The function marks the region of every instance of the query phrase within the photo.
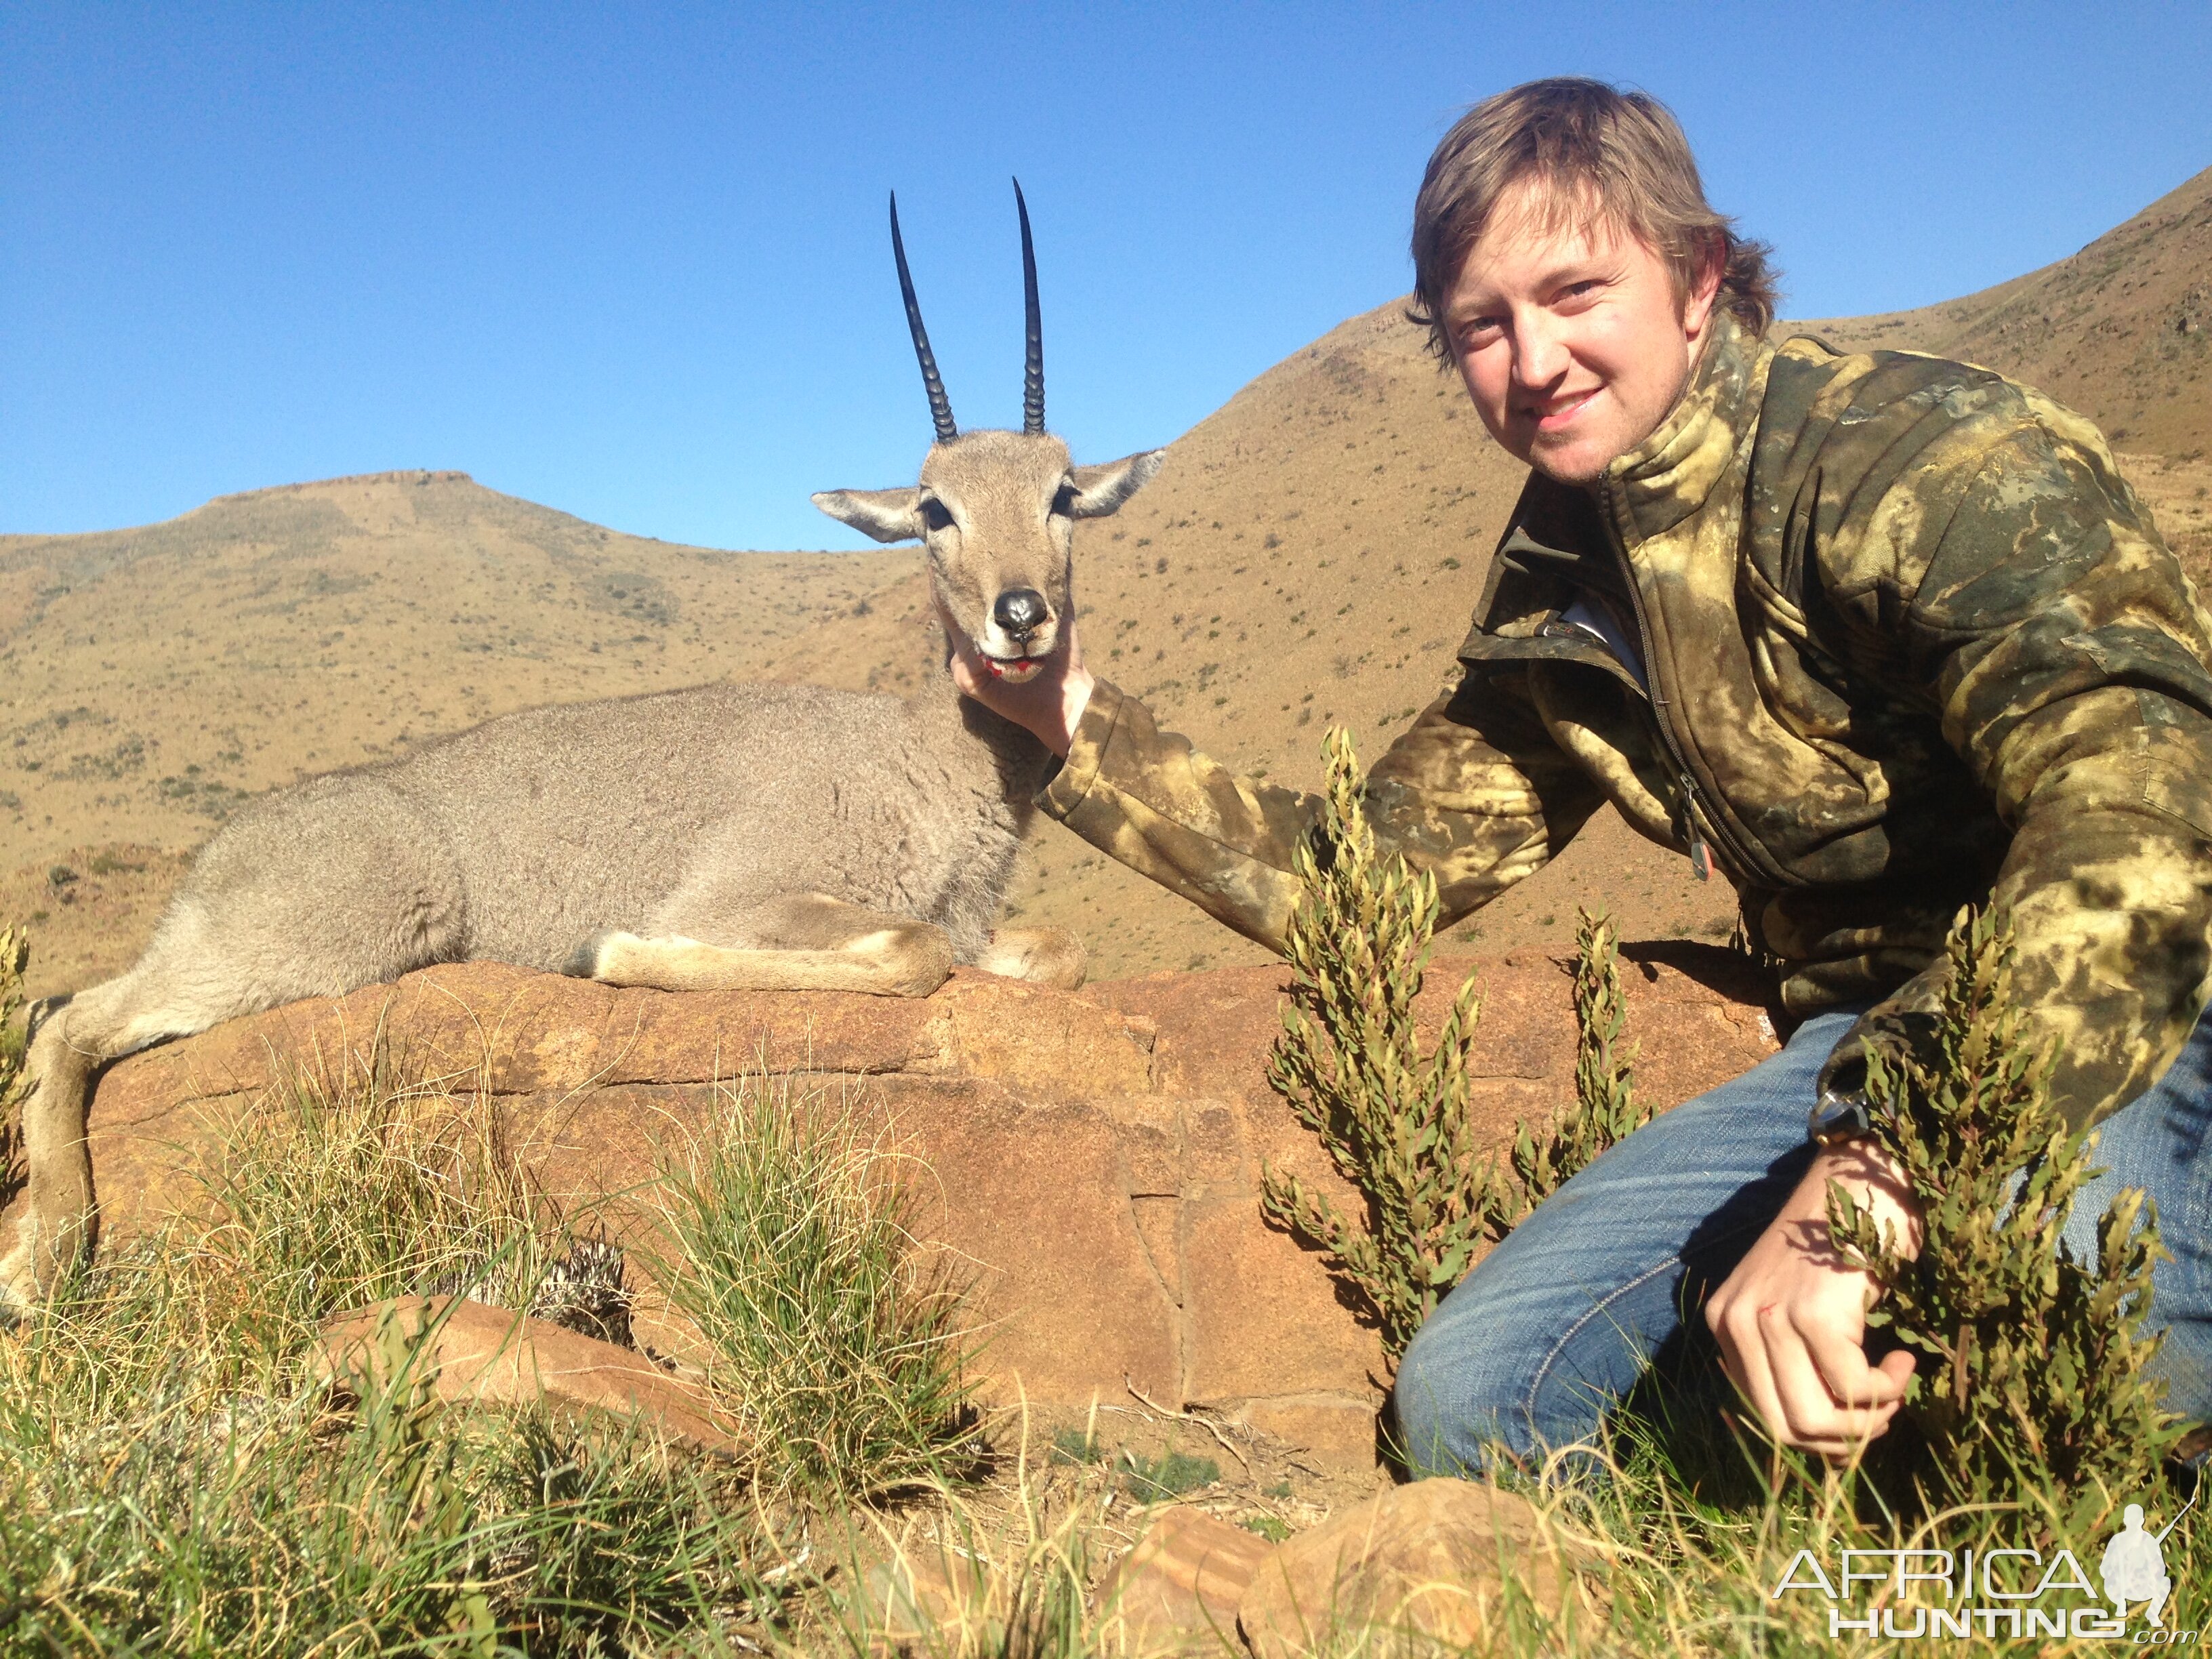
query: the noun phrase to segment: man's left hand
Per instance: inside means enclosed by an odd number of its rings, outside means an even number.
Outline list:
[[[1883,1227],[1893,1228],[1903,1255],[1916,1255],[1923,1241],[1919,1215],[1901,1172],[1881,1149],[1862,1141],[1822,1150],[1776,1218],[1705,1305],[1706,1321],[1718,1340],[1725,1371],[1777,1441],[1843,1464],[1885,1431],[1901,1404],[1916,1359],[1903,1349],[1887,1354],[1878,1366],[1869,1364],[1864,1350],[1865,1316],[1875,1294],[1869,1275],[1847,1265],[1833,1245],[1827,1220],[1827,1182],[1838,1180]]]
[[[950,653],[949,669],[958,691],[1034,733],[1056,755],[1066,757],[1096,681],[1083,662],[1073,615],[1066,617],[1060,645],[1034,678],[1017,686],[993,675],[987,662],[939,597],[933,596]]]

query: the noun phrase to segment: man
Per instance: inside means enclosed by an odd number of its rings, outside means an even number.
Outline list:
[[[1434,872],[1447,917],[1460,917],[1538,868],[1607,799],[1639,830],[1729,878],[1798,1026],[1781,1054],[1630,1137],[1544,1204],[1449,1297],[1407,1352],[1395,1384],[1401,1427],[1417,1469],[1479,1468],[1498,1446],[1522,1460],[1589,1435],[1667,1341],[1703,1318],[1738,1389],[1778,1439],[1840,1462],[1889,1425],[1913,1370],[1909,1352],[1866,1353],[1868,1283],[1829,1249],[1824,1194],[1836,1178],[1917,1248],[1911,1195],[1865,1132],[1865,1053],[1917,1053],[1927,1042],[1945,931],[1961,904],[1996,903],[2016,927],[2021,994],[2058,1055],[2054,1097],[2072,1123],[2100,1125],[2106,1176],[2085,1191],[2069,1240],[2092,1253],[2095,1216],[2120,1183],[2149,1189],[2173,1254],[2154,1281],[2172,1408],[2212,1419],[2212,1183],[2192,1176],[2212,1106],[2212,1029],[2199,1027],[2212,936],[2212,641],[2179,571],[2087,422],[1983,369],[1903,354],[1843,356],[1811,339],[1766,343],[1773,298],[1763,253],[1708,206],[1686,140],[1662,106],[1589,81],[1518,87],[1472,110],[1432,156],[1416,206],[1413,247],[1420,313],[1496,441],[1533,469],[1495,557],[1457,686],[1427,708],[1373,768],[1364,805],[1382,847]],[[1277,945],[1297,895],[1291,851],[1316,820],[1315,798],[1232,776],[1084,667],[1077,650],[1019,690],[993,683],[956,638],[962,688],[1028,726],[1066,759],[1039,804],[1082,836],[1255,939]]]

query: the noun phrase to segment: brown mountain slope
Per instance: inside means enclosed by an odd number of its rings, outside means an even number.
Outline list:
[[[641,541],[480,489],[459,475],[402,473],[229,496],[167,525],[90,537],[0,538],[0,915],[41,911],[42,984],[78,981],[128,959],[178,863],[143,850],[94,863],[104,843],[189,848],[238,796],[307,773],[361,762],[514,706],[737,677],[917,689],[931,670],[919,562],[908,550],[854,555],[732,554]],[[1166,471],[1117,518],[1082,526],[1076,550],[1083,638],[1092,663],[1214,753],[1277,781],[1312,783],[1325,724],[1346,720],[1370,758],[1437,686],[1468,625],[1489,551],[1520,483],[1394,303],[1348,322],[1260,377],[1173,446]],[[1802,325],[1841,343],[1899,345],[1965,355],[2036,383],[2130,431],[2126,466],[2201,583],[2212,573],[2202,305],[2212,175],[2203,175],[2072,259],[1969,299],[1894,316]],[[1509,893],[1466,931],[1491,948],[1565,945],[1578,901],[1615,908],[1632,937],[1726,932],[1732,896],[1605,814],[1540,878]],[[1082,932],[1100,975],[1261,959],[1263,953],[1050,825],[1040,827],[1014,911]],[[2118,356],[2125,395],[2100,403],[2101,364]],[[58,860],[82,879],[51,884]]]
[[[651,689],[757,669],[787,641],[831,614],[859,605],[906,570],[909,556],[735,554],[670,545],[620,534],[481,488],[459,473],[404,473],[342,479],[221,498],[179,519],[138,530],[58,538],[0,537],[0,820],[16,864],[92,838],[188,845],[240,797],[303,775],[377,758],[419,738],[532,703]]]
[[[2212,168],[2208,168],[2071,257],[1980,293],[1914,311],[1790,325],[1849,349],[1905,348],[1983,363],[2036,386],[2099,422],[2117,447],[2183,461],[2200,459],[2212,446]]]

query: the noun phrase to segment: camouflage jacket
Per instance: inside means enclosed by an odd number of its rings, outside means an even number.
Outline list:
[[[1988,370],[1906,353],[1844,356],[1808,337],[1773,348],[1721,320],[1686,398],[1657,432],[1585,489],[1531,477],[1498,549],[1456,687],[1435,701],[1372,768],[1364,805],[1384,846],[1434,872],[1447,916],[1462,916],[1542,865],[1607,799],[1643,834],[1715,864],[1736,885],[1752,938],[1780,963],[1782,1000],[1794,1012],[1875,999],[1829,1066],[1843,1080],[1869,1042],[1917,1048],[1926,1041],[1946,929],[1961,904],[1993,899],[2014,919],[2023,998],[2059,1054],[2053,1097],[2077,1127],[2106,1115],[2154,1081],[2185,1040],[2205,999],[2212,947],[2212,633],[2183,574],[2088,422]],[[1240,778],[1157,726],[1142,705],[1102,682],[1040,806],[1097,845],[1255,939],[1278,947],[1297,891],[1290,855],[1318,811],[1316,797]],[[1650,686],[1590,631],[1560,617],[1575,602],[1606,611],[1638,647]]]

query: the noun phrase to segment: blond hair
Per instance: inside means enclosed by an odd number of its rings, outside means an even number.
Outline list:
[[[1538,229],[1553,229],[1577,216],[1633,235],[1668,263],[1678,295],[1687,296],[1717,256],[1722,271],[1718,303],[1755,335],[1772,322],[1778,295],[1767,245],[1737,236],[1729,220],[1710,207],[1687,141],[1668,108],[1647,94],[1576,76],[1527,82],[1479,103],[1457,122],[1431,155],[1416,203],[1412,241],[1416,286],[1412,319],[1429,328],[1431,349],[1448,362],[1455,356],[1442,319],[1443,301],[1463,263],[1509,192],[1527,181],[1537,188],[1531,203]]]

